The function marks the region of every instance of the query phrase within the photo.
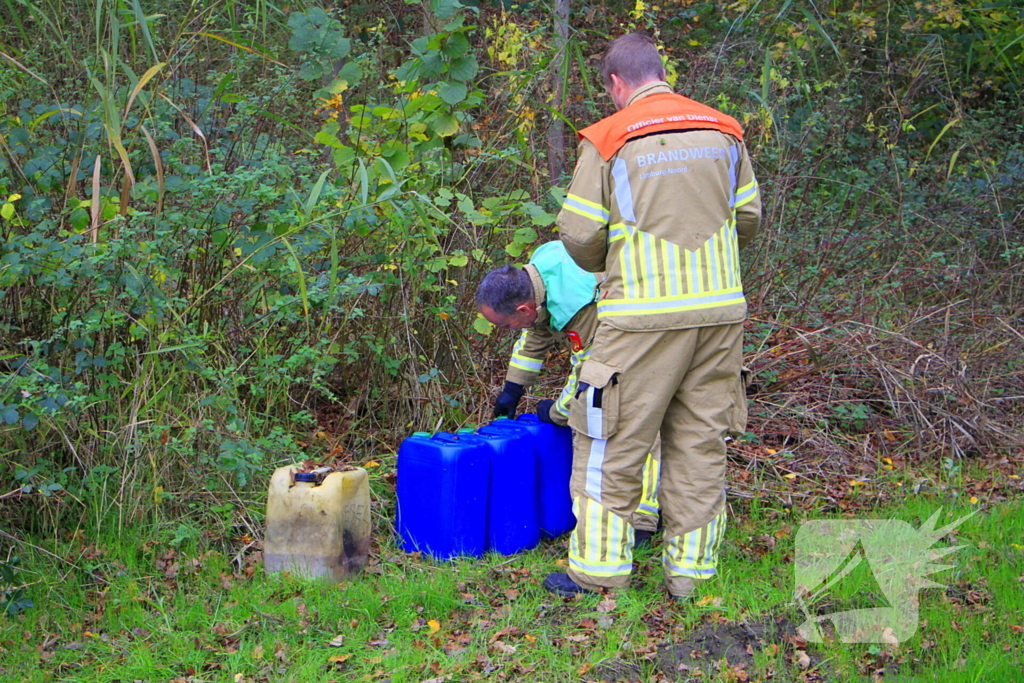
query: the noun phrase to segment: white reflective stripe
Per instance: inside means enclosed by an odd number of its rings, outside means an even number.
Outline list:
[[[709,267],[709,288],[713,291],[721,290],[725,288],[721,280],[721,272],[719,267],[718,244],[718,234],[712,234],[705,244]]]
[[[612,170],[612,175],[615,182],[615,196],[618,204],[619,212],[625,221],[635,223],[636,219],[630,185],[628,175],[627,165],[624,159],[620,158],[616,160]]]
[[[616,241],[620,239],[624,239],[627,235],[626,227],[622,224],[618,224],[610,227],[608,235],[609,242]]]
[[[646,271],[645,276],[647,292],[647,297],[654,297],[658,296],[658,281],[656,263],[656,244],[654,236],[649,233],[641,233],[643,242],[643,256],[646,262]]]
[[[680,576],[696,578],[702,578],[714,576],[717,572],[717,568],[705,568],[681,567],[666,559],[663,564],[668,568],[668,572],[670,576]]]
[[[736,276],[733,266],[733,252],[735,248],[735,239],[733,230],[731,230],[731,221],[724,226],[720,232],[723,248],[723,258],[726,276],[726,287],[736,287]]]
[[[730,182],[729,195],[729,206],[731,210],[736,207],[737,172],[737,168],[739,153],[737,147],[734,145],[729,147],[729,157],[730,161],[729,170],[729,178]]]
[[[753,182],[736,191],[735,209],[753,200],[758,195],[758,186],[755,180]]]
[[[603,480],[603,473],[602,471],[606,448],[607,440],[603,439],[593,439],[588,459],[585,488],[586,493],[598,503],[602,500],[601,492]]]
[[[683,566],[695,566],[696,562],[700,539],[702,529],[699,528],[685,535],[684,539],[685,553],[683,560]]]
[[[698,558],[697,564],[714,564],[715,560],[714,553],[714,542],[717,540],[715,536],[719,517],[715,516],[708,526],[708,532],[704,550],[702,556]]]
[[[602,525],[601,520],[602,508],[589,499],[587,502],[586,542],[582,559],[586,559],[592,561],[599,561],[602,535]]]
[[[611,563],[622,564],[624,559],[622,551],[622,547],[624,532],[622,521],[617,515],[608,512],[608,527],[606,531],[607,545],[607,561]]]
[[[702,292],[701,281],[701,276],[699,264],[698,252],[693,250],[692,252],[688,252],[690,263],[689,269],[690,273],[689,294],[696,294]]]
[[[654,300],[637,299],[632,301],[624,300],[606,300],[598,302],[599,316],[604,315],[654,313],[688,310],[717,305],[726,305],[744,302],[743,289],[735,288],[707,295],[699,296],[660,297]]]
[[[576,196],[568,194],[562,206],[562,207],[582,216],[596,221],[602,223],[606,223],[609,217],[609,212],[604,207]]]
[[[620,253],[620,269],[622,273],[622,279],[626,298],[634,298],[636,294],[635,278],[633,272],[633,239],[627,239]]]
[[[680,279],[680,262],[679,247],[669,242],[663,242],[668,282],[670,283],[670,294],[677,295],[681,294]]]
[[[542,369],[543,365],[542,361],[530,358],[517,354],[513,354],[510,365],[525,370],[536,372],[538,372]]]
[[[632,560],[615,564],[598,564],[584,561],[575,557],[570,556],[569,563],[572,568],[584,574],[600,576],[613,576],[627,574],[631,573],[632,565]]]

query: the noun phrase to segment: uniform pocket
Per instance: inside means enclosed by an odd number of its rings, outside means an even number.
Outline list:
[[[730,416],[728,434],[734,437],[738,437],[746,432],[746,428],[748,416],[748,406],[746,392],[751,380],[752,374],[748,368],[742,367],[739,378],[735,383],[733,391],[733,404]]]
[[[591,360],[587,360],[583,363],[575,393],[570,405],[569,426],[575,430],[596,439],[607,439],[616,433],[618,427],[620,394],[619,383],[620,369]]]

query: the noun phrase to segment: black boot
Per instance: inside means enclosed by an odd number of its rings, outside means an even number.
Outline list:
[[[548,591],[557,595],[565,597],[571,597],[580,594],[594,594],[596,593],[579,585],[569,577],[567,573],[556,572],[548,575],[543,582],[543,587]]]
[[[653,531],[636,529],[634,533],[634,548],[636,549],[647,548],[651,546],[652,540],[651,540],[655,532]]]

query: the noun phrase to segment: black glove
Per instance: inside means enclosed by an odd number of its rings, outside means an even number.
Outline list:
[[[497,397],[493,412],[494,417],[514,417],[519,402],[525,391],[523,386],[514,382],[506,381],[502,393]]]
[[[537,414],[539,421],[554,425],[556,423],[551,419],[550,414],[555,402],[554,400],[546,399],[539,402],[537,406]]]

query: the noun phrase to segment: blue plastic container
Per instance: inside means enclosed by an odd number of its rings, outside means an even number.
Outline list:
[[[486,546],[486,524],[489,472],[494,450],[490,444],[480,439],[442,432],[431,437],[425,433],[417,433],[404,440],[398,451],[397,509],[396,526],[405,552],[421,551],[435,558],[445,560],[460,556],[482,556]]]
[[[534,414],[522,414],[516,420],[500,419],[492,422],[490,426],[501,427],[508,425],[529,430],[534,440],[537,463],[538,520],[541,536],[548,538],[557,537],[572,530],[575,526],[576,520],[572,510],[572,502],[569,487],[572,468],[572,432],[570,428],[543,422]]]
[[[487,537],[487,550],[509,555],[536,547],[540,540],[538,520],[536,447],[534,438],[528,429],[511,425],[487,425],[477,430],[476,438],[489,444],[492,449],[490,484],[488,491]]]

